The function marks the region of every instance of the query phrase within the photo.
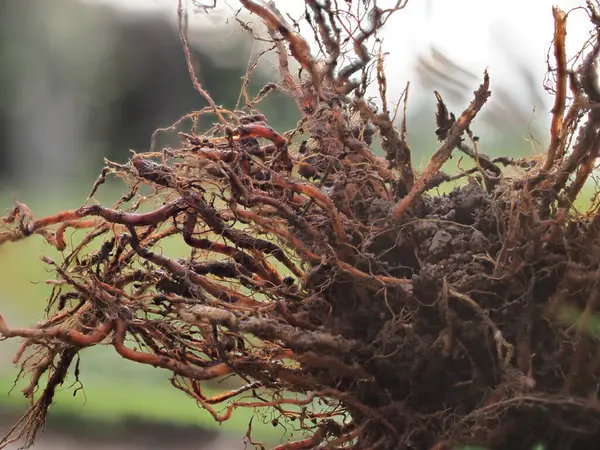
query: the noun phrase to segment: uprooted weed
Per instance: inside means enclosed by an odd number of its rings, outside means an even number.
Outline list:
[[[194,85],[211,105],[191,118],[213,112],[219,121],[211,130],[180,132],[181,147],[135,154],[125,165],[108,161],[84,206],[36,220],[26,205],[17,202],[4,221],[3,243],[39,234],[64,254],[62,261],[44,260],[56,273],[46,321],[30,329],[10,329],[0,317],[0,332],[7,338],[25,338],[16,359],[32,378],[24,392],[33,405],[3,443],[24,437],[30,445],[43,424],[56,389],[65,380],[78,353],[85,347],[105,344],[129,361],[160,367],[172,373],[172,386],[185,392],[218,421],[226,421],[237,407],[273,410],[273,424],[299,430],[303,437],[278,448],[443,449],[458,443],[476,443],[498,448],[528,448],[542,441],[554,448],[594,448],[600,436],[600,406],[596,397],[600,374],[600,347],[587,332],[599,301],[600,223],[596,199],[585,216],[575,214],[572,205],[595,166],[600,138],[599,95],[590,80],[600,43],[594,35],[584,51],[568,62],[564,52],[566,14],[555,8],[555,94],[550,149],[538,160],[491,159],[481,152],[469,126],[490,95],[487,72],[471,103],[457,119],[438,95],[437,132],[441,145],[420,175],[412,168],[405,121],[395,129],[387,102],[382,53],[369,50],[389,15],[405,7],[403,1],[387,11],[372,4],[347,2],[348,13],[327,2],[304,1],[324,58],[316,60],[305,41],[273,7],[242,0],[243,7],[263,20],[277,53],[282,82],[263,90],[283,89],[294,98],[303,117],[295,130],[282,134],[272,129],[244,92],[245,104],[234,112],[218,107],[195,79],[183,30],[179,29]],[[112,209],[90,201],[107,176],[120,177],[128,188]],[[474,158],[475,168],[452,176],[440,171],[456,148]],[[161,240],[178,235],[189,247],[189,254],[175,260],[160,253]],[[212,398],[203,395],[202,384],[230,377],[238,386]],[[441,183],[463,177],[468,183],[446,195],[427,195]],[[364,97],[373,70],[379,91],[379,110]],[[71,229],[87,230],[83,240],[68,247],[65,235]],[[377,157],[371,150],[373,133],[379,133],[387,157]],[[288,50],[306,75],[299,81],[288,69]],[[587,5],[594,30],[599,31],[600,19],[591,0]],[[574,308],[582,313],[575,324],[559,321]],[[519,170],[519,176],[503,176],[504,166]],[[39,379],[48,373],[45,388],[36,396]],[[87,244],[102,242],[98,252],[88,253]],[[256,447],[263,446],[252,440],[251,425],[245,438]],[[142,205],[155,205],[151,212],[138,212]],[[297,137],[304,139],[297,149],[289,144]],[[354,63],[338,67],[351,53]]]

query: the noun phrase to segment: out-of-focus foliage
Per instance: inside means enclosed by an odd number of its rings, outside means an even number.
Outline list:
[[[22,188],[39,182],[61,184],[77,179],[86,182],[102,165],[104,156],[117,159],[127,158],[128,149],[148,150],[151,133],[158,128],[168,126],[190,111],[201,109],[206,104],[194,91],[189,78],[175,24],[164,16],[124,14],[104,6],[67,0],[0,1],[0,147],[0,183]],[[233,34],[225,27],[219,38],[227,44],[192,48],[201,81],[215,95],[215,102],[234,108],[252,49],[244,33]],[[264,113],[282,126],[291,127],[298,118],[286,97],[276,94],[264,101]],[[256,93],[267,81],[266,72],[257,71],[248,90]],[[193,37],[192,42],[202,42],[203,29],[192,28],[189,32]],[[228,64],[218,64],[219,58],[227,59]],[[238,41],[240,45],[231,45],[231,40]]]

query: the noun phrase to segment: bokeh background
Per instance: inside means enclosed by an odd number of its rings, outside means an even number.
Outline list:
[[[177,32],[175,0],[0,0],[0,206],[4,212],[16,197],[29,205],[37,216],[79,206],[87,196],[92,183],[103,166],[103,157],[124,163],[132,151],[148,151],[154,129],[167,127],[185,114],[207,106],[191,85]],[[480,150],[492,155],[531,156],[545,147],[552,97],[543,89],[553,26],[550,1],[413,0],[391,22],[383,35],[390,100],[396,102],[409,79],[408,134],[417,167],[421,166],[435,149],[433,89],[438,90],[457,114],[465,108],[486,67],[490,70],[493,96],[473,128],[481,136]],[[251,415],[241,410],[226,424],[218,428],[210,417],[168,384],[168,374],[157,369],[135,367],[120,360],[113,352],[101,348],[84,350],[81,365],[82,383],[64,387],[52,412],[48,431],[43,437],[39,448],[215,448],[243,448],[242,440]],[[261,49],[232,17],[240,7],[235,1],[221,2],[221,7],[207,16],[198,6],[203,2],[185,2],[189,23],[189,37],[197,76],[216,102],[232,109],[238,100],[243,76],[250,61]],[[58,256],[38,238],[0,247],[0,311],[11,326],[28,326],[40,319],[50,287],[43,283],[49,276],[38,255]],[[25,406],[18,386],[11,386],[18,371],[10,362],[18,342],[0,342],[0,431],[4,430]],[[281,130],[293,128],[298,118],[292,102],[277,92],[261,104],[272,126]],[[265,57],[255,72],[248,90],[255,93],[268,82],[277,80],[273,58]],[[576,10],[572,14],[568,37],[571,52],[583,43],[587,28],[585,13]],[[267,416],[254,418],[253,428],[266,443],[278,440]],[[304,10],[302,0],[276,0],[278,8],[298,19]],[[102,201],[114,198],[118,185],[107,184],[97,197]],[[161,133],[158,147],[175,143],[176,133]],[[556,0],[565,11],[578,5],[578,0]],[[239,18],[259,27],[257,19],[241,14]]]

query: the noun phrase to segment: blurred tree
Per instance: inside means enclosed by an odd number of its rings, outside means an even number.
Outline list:
[[[150,143],[149,137],[155,129],[170,125],[187,112],[207,106],[191,85],[175,25],[165,17],[152,14],[119,14],[108,7],[80,3],[73,0],[57,0],[50,3],[42,0],[27,0],[20,2],[0,2],[0,92],[3,101],[0,110],[0,182],[19,186],[52,180],[57,183],[76,174],[83,179],[90,177],[102,166],[102,156],[118,159],[125,158],[129,149],[146,150]],[[239,41],[239,45],[232,45],[231,63],[226,66],[216,65],[212,56],[223,51],[216,46],[192,49],[201,81],[214,95],[216,102],[230,108],[235,106],[251,50],[244,42],[244,34],[226,37]],[[293,127],[298,117],[284,95],[276,95],[263,102],[265,114],[281,127]],[[256,71],[248,89],[256,92],[269,81],[265,72]],[[202,30],[194,30],[189,33],[207,33]],[[203,38],[195,38],[193,42],[202,42]]]

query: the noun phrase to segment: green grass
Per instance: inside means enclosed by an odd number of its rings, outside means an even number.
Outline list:
[[[173,388],[167,380],[168,374],[163,371],[164,379],[155,379],[151,377],[137,376],[126,379],[83,369],[80,377],[83,387],[80,391],[76,389],[81,386],[73,380],[58,392],[50,414],[64,417],[75,416],[87,420],[96,420],[117,425],[124,420],[131,417],[140,420],[175,423],[195,426],[206,429],[215,429],[242,437],[253,414],[251,410],[243,408],[236,409],[230,419],[220,425],[206,412],[183,393]],[[260,426],[256,416],[253,421],[253,437],[272,442],[279,440],[281,432],[269,426]],[[25,409],[28,403],[15,388],[11,393],[2,400],[4,407],[19,409]],[[12,388],[15,374],[6,374],[0,378],[0,391],[7,392]],[[23,387],[26,383],[18,383],[17,388]],[[85,366],[85,357],[81,365]]]

